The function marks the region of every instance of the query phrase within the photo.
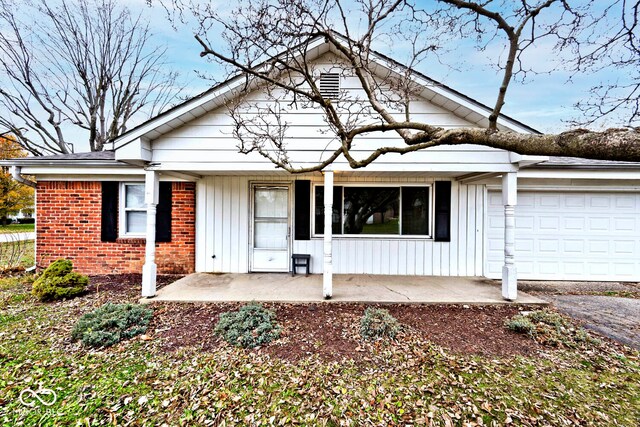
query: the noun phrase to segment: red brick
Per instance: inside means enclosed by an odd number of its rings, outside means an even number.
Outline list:
[[[41,181],[37,185],[37,226],[36,259],[39,267],[45,267],[51,262],[59,258],[66,258],[72,260],[76,269],[86,274],[141,273],[145,249],[144,239],[119,239],[115,242],[102,242],[100,238],[101,232],[101,182],[63,182]],[[159,273],[192,273],[195,269],[195,183],[172,183],[172,242],[156,243],[156,261]]]

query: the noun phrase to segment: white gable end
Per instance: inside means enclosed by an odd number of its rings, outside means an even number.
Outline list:
[[[262,171],[274,170],[275,165],[256,152],[245,154],[239,153],[239,140],[232,135],[235,125],[226,106],[221,106],[150,141],[152,156],[151,161],[160,164],[162,169],[201,171],[249,170]],[[264,90],[255,90],[243,99],[240,109],[244,118],[255,117],[267,108],[280,111],[281,124],[287,125],[284,140],[290,162],[296,167],[307,167],[315,165],[328,157],[340,144],[326,122],[321,109],[308,103],[298,102],[281,91],[268,93]],[[463,145],[459,146],[442,146],[403,155],[392,153],[382,156],[371,165],[367,166],[367,170],[392,171],[505,171],[513,168],[508,152],[479,146]],[[416,96],[410,105],[410,120],[445,128],[478,127],[478,123],[473,122],[420,96]],[[356,159],[366,158],[374,150],[382,146],[403,146],[403,141],[393,132],[376,132],[362,135],[355,140],[351,152]],[[357,78],[347,76],[340,79],[340,89],[347,99],[356,100],[366,98]],[[337,72],[337,56],[327,54],[315,61],[316,72]],[[360,114],[357,118],[359,124],[376,123],[380,120],[373,114]],[[351,169],[345,159],[341,157],[333,164],[336,169]],[[398,108],[395,113],[398,120],[404,120],[404,113]],[[275,124],[274,116],[266,116],[262,118]]]

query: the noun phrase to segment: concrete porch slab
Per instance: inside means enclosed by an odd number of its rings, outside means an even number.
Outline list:
[[[143,299],[143,302],[166,301],[195,302],[246,302],[250,301],[271,302],[324,302],[405,303],[438,304],[499,304],[510,303],[502,298],[500,287],[490,280],[479,277],[400,276],[364,275],[334,275],[333,296],[329,301],[322,298],[322,275],[300,275],[292,276],[282,273],[222,274],[194,273],[158,290],[156,297],[149,299]],[[519,291],[516,303],[525,304],[549,304],[543,300]]]

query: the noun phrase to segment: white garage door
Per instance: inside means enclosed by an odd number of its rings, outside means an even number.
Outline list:
[[[640,281],[640,193],[582,192],[529,192],[523,191],[518,193],[518,204],[516,208],[516,261],[519,279],[635,281]],[[503,239],[504,211],[500,192],[490,191],[489,195],[487,268],[486,277],[500,278],[503,262]]]

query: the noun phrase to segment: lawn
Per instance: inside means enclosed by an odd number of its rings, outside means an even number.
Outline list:
[[[81,315],[109,301],[136,301],[140,287],[139,275],[93,277],[89,292],[78,299],[53,303],[37,303],[29,293],[29,285],[15,278],[0,280],[0,419],[3,425],[276,425],[530,425],[614,425],[637,426],[640,419],[640,367],[638,353],[603,340],[574,348],[555,348],[502,329],[501,317],[517,313],[519,308],[400,306],[385,306],[406,326],[396,340],[366,342],[358,337],[358,322],[364,306],[353,304],[270,304],[282,325],[282,338],[260,349],[247,350],[230,347],[211,332],[220,312],[236,308],[238,304],[153,304],[154,320],[147,334],[107,349],[88,350],[69,339],[72,326]],[[55,404],[30,407],[20,404],[20,394],[25,390],[52,389],[56,394]],[[490,334],[501,344],[495,347],[473,338]],[[52,395],[41,394],[47,403]],[[460,322],[465,316],[475,321]],[[29,402],[29,391],[22,395]]]
[[[9,224],[5,226],[0,225],[0,234],[10,233],[17,232],[34,232],[35,230],[35,224]]]
[[[35,242],[32,240],[27,240],[25,241],[21,241],[4,243],[0,243],[0,268],[6,268],[7,264],[11,264],[10,267],[18,266],[25,269],[33,266],[35,262]]]

